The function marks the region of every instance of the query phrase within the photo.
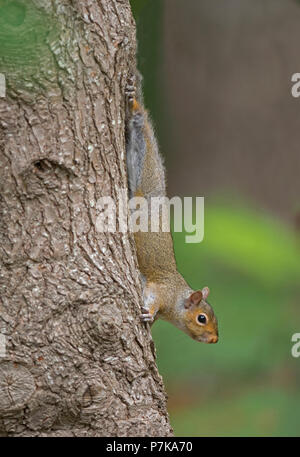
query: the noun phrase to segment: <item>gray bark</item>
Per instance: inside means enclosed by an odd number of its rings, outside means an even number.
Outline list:
[[[0,333],[4,335],[6,347],[0,358],[0,431],[3,436],[152,436],[172,434],[166,409],[166,395],[155,361],[154,347],[149,329],[139,322],[141,289],[133,242],[128,234],[99,234],[96,229],[96,203],[99,197],[109,195],[117,199],[117,188],[126,188],[124,125],[124,91],[127,79],[135,64],[135,27],[128,0],[28,0],[12,1],[0,0],[0,72],[6,75],[7,89],[6,98],[0,98]]]

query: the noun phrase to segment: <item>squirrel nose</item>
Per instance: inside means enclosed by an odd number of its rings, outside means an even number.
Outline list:
[[[218,336],[216,335],[214,335],[208,338],[208,343],[217,343],[218,341]]]

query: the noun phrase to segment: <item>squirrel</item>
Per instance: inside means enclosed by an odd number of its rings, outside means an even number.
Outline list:
[[[153,232],[135,231],[134,236],[139,267],[142,276],[143,290],[143,302],[141,320],[151,324],[158,318],[168,321],[197,341],[208,343],[216,343],[218,339],[218,328],[217,319],[211,306],[207,301],[209,288],[205,287],[200,290],[192,290],[177,269],[171,232]],[[153,197],[166,197],[166,188],[165,171],[149,116],[143,105],[140,86],[138,96],[137,94],[136,79],[142,77],[138,74],[129,78],[126,88],[126,148],[129,197],[145,197],[148,201]]]

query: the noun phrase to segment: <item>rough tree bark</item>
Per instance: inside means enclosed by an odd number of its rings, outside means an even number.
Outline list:
[[[171,434],[163,385],[157,370],[150,331],[139,320],[141,290],[133,243],[127,234],[99,234],[95,226],[97,214],[96,203],[99,197],[108,195],[117,199],[117,188],[126,188],[124,133],[124,91],[128,75],[135,64],[135,27],[128,0],[0,0],[0,72],[6,76],[7,90],[6,97],[0,99],[0,333],[5,336],[6,350],[0,357],[0,429],[3,436],[154,436]]]

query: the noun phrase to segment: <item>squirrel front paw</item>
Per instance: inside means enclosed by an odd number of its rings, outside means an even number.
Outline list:
[[[150,310],[144,307],[141,308],[142,312],[142,315],[141,313],[140,317],[142,321],[143,322],[148,323],[146,322],[152,323],[154,322],[154,318],[153,314],[151,314]]]

